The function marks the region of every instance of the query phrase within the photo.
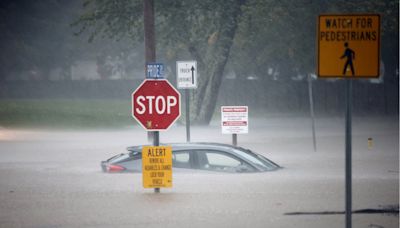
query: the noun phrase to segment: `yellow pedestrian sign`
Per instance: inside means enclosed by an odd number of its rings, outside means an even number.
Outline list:
[[[380,51],[380,15],[374,14],[355,14],[345,15],[340,14],[338,15],[320,15],[318,21],[317,42],[318,46],[317,57],[317,73],[318,77],[323,78],[337,77],[344,78],[374,78],[379,77]]]

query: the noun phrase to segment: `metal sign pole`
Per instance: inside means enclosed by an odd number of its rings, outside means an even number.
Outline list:
[[[159,131],[154,131],[153,135],[154,137],[153,145],[155,146],[159,146],[160,142],[159,144]],[[160,193],[160,188],[155,188],[154,191],[156,193]]]
[[[235,146],[237,146],[237,134],[233,133],[235,134],[232,134],[232,144]]]
[[[346,224],[346,228],[351,228],[352,224],[352,96],[352,80],[359,78],[379,78],[380,66],[380,46],[381,16],[378,14],[365,14],[351,13],[349,14],[329,14],[319,15],[318,19],[317,42],[318,47],[317,58],[317,74],[319,78],[341,78],[346,80],[346,96],[345,127],[345,188]],[[327,22],[333,21],[337,22],[342,20],[342,18],[346,18],[347,31],[350,33],[374,33],[375,37],[371,42],[364,42],[364,39],[351,40],[351,46],[347,40],[341,40],[336,37],[332,39],[326,34],[340,32],[343,28],[338,26],[333,26]],[[362,59],[357,57],[356,71],[352,63],[356,56],[368,56]],[[368,25],[361,25],[358,21],[368,21]],[[346,74],[351,72],[351,77]]]
[[[185,98],[186,114],[186,142],[190,142],[190,97],[190,93],[189,89],[185,89]]]
[[[308,80],[309,94],[310,112],[311,117],[312,121],[312,126],[313,142],[313,146],[315,153],[317,150],[316,145],[316,141],[315,124],[314,107],[313,97],[312,84],[312,79],[310,74],[309,73]]]
[[[346,204],[346,228],[352,228],[352,79],[347,79],[346,82],[346,126],[345,155],[345,179],[346,177],[345,184],[345,188],[346,198],[345,196]]]

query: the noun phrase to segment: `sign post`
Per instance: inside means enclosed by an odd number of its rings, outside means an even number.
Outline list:
[[[221,124],[222,134],[232,134],[232,144],[237,147],[237,134],[247,134],[248,132],[248,106],[221,106]]]
[[[142,152],[143,157],[147,151],[150,160],[154,163],[159,160],[159,164],[152,164],[152,167],[164,167],[166,171],[169,163],[164,164],[169,158],[167,157],[168,149],[159,148],[159,131],[168,129],[180,116],[180,94],[167,80],[163,79],[153,80],[155,79],[146,79],[132,94],[132,115],[145,130],[154,132],[154,140],[153,142],[154,148],[144,148]],[[168,187],[172,186],[172,180],[161,181],[158,179],[168,175],[155,172],[151,172],[150,168],[146,170],[146,166],[145,159],[142,159],[143,165],[143,186],[146,188],[151,187],[155,187],[155,192],[160,193],[160,187]],[[158,180],[148,179],[146,175],[150,175]],[[151,174],[146,173],[145,171],[149,171]]]
[[[312,124],[312,130],[313,140],[313,144],[314,152],[318,151],[317,150],[316,143],[315,123],[314,106],[313,97],[312,80],[311,75],[308,75],[308,82],[309,96],[310,112]]]
[[[190,132],[190,90],[186,89],[185,90],[185,110],[186,128],[186,142],[190,142],[191,141]]]
[[[352,80],[347,80],[346,87],[346,118],[345,129],[346,127],[345,140],[345,193],[346,197],[345,201],[346,221],[346,228],[352,228]]]
[[[190,89],[196,89],[197,87],[197,62],[195,61],[177,61],[176,63],[177,75],[177,87],[180,89],[185,89],[185,93],[186,121],[186,141],[190,143]]]
[[[154,134],[153,143],[154,147],[158,147],[160,143],[159,142],[159,131],[155,131],[153,132]],[[143,186],[146,188],[150,188],[150,186],[145,184],[144,182],[145,180],[145,173],[143,169],[145,166],[143,163],[143,156],[142,159],[142,172],[143,182]],[[154,190],[155,193],[160,193],[160,186],[157,186]],[[172,177],[170,178],[171,180],[171,186],[172,184]],[[142,152],[142,157],[143,155],[143,150]],[[159,183],[160,185],[163,183]],[[172,174],[172,169],[171,172]],[[171,162],[172,164],[172,161]]]
[[[346,84],[345,142],[345,190],[346,228],[352,228],[352,79],[361,78],[375,78],[379,77],[380,51],[380,15],[376,14],[341,14],[337,15],[320,15],[318,19],[318,24],[317,41],[318,45],[317,62],[317,73],[320,78],[327,78],[334,77],[347,79]]]

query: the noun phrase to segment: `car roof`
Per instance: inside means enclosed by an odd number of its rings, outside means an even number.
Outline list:
[[[162,146],[172,146],[173,150],[177,150],[194,149],[211,149],[218,150],[229,151],[233,149],[240,149],[240,147],[236,147],[228,144],[218,143],[201,142],[198,142],[194,143],[163,143],[159,145]],[[132,151],[141,151],[141,150],[143,146],[131,146],[133,147],[128,147],[127,150]],[[151,146],[153,145],[149,145],[147,146]]]
[[[225,152],[235,156],[239,157],[244,160],[251,163],[248,159],[244,157],[237,152],[238,150],[246,153],[249,152],[253,153],[255,155],[260,156],[259,154],[252,152],[249,150],[244,148],[222,143],[202,142],[197,142],[193,143],[168,143],[170,144],[164,143],[160,144],[160,146],[172,146],[172,150],[174,151],[199,149],[204,150],[216,150]],[[142,151],[143,146],[147,146],[145,145],[139,145],[141,146],[136,146],[128,147],[127,150],[133,152],[137,152],[141,153]],[[264,157],[270,163],[279,168],[280,166],[272,161]],[[151,145],[146,145],[149,146],[153,146]]]

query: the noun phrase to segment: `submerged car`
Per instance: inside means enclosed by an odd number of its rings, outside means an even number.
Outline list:
[[[246,173],[272,171],[281,168],[280,166],[265,157],[250,150],[225,144],[209,143],[177,143],[173,144],[164,144],[172,147],[172,162],[174,170],[198,170],[222,172],[237,173]],[[127,147],[127,153],[123,153],[112,157],[105,161],[101,161],[101,167],[104,172],[114,173],[123,172],[142,172],[142,146]]]

